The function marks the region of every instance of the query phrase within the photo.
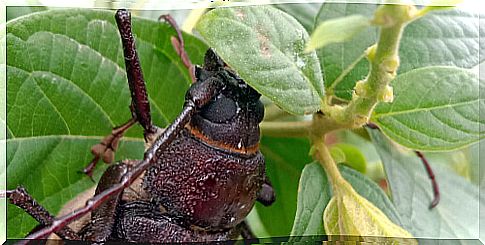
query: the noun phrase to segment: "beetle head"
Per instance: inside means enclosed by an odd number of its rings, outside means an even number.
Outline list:
[[[201,108],[200,113],[194,116],[190,125],[195,133],[204,138],[205,142],[236,152],[245,153],[255,152],[258,148],[259,136],[259,124],[262,120],[264,115],[264,106],[259,100],[260,94],[246,83],[230,68],[221,59],[211,48],[206,52],[204,67],[196,67],[196,73],[197,83],[202,83],[216,79],[222,83],[222,87],[221,92],[212,99],[208,104]]]

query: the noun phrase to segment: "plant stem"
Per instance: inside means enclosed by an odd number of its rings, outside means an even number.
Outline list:
[[[324,137],[321,138],[313,142],[313,146],[315,150],[314,157],[318,160],[320,164],[324,169],[332,185],[332,189],[334,193],[339,191],[339,186],[345,185],[345,181],[339,171],[336,164],[329,151],[324,141]]]
[[[349,104],[344,113],[344,117],[348,120],[352,120],[361,126],[363,123],[367,122],[374,107],[381,101],[388,102],[392,101],[392,89],[389,85],[391,81],[395,78],[399,64],[399,60],[398,53],[400,40],[405,26],[412,18],[412,14],[413,10],[411,6],[399,5],[382,5],[377,10],[375,16],[374,23],[381,25],[380,35],[375,49],[375,53],[369,51],[368,58],[371,64],[369,75],[366,80],[358,83],[352,100]]]
[[[327,100],[322,106],[322,111],[329,119],[323,121],[334,121],[339,127],[331,126],[337,129],[350,128],[357,128],[362,126],[368,122],[371,113],[375,107],[379,102],[391,102],[393,97],[392,89],[389,85],[391,81],[395,78],[399,63],[399,59],[398,55],[399,45],[403,30],[407,23],[415,19],[416,10],[414,6],[388,4],[380,6],[376,11],[373,21],[373,24],[381,26],[380,33],[378,41],[376,45],[369,48],[366,52],[367,58],[370,63],[370,70],[366,79],[362,81],[357,82],[351,101],[345,106],[333,105]],[[321,126],[326,127],[323,123]]]
[[[311,121],[306,121],[286,122],[282,121],[274,122],[269,122],[265,121],[260,124],[260,127],[263,135],[267,136],[282,137],[308,137],[308,132],[312,123]]]
[[[370,70],[366,79],[362,81],[357,82],[352,99],[346,106],[334,105],[327,99],[322,106],[322,112],[314,114],[310,135],[313,147],[312,152],[315,159],[319,161],[322,166],[325,170],[332,184],[332,189],[336,192],[349,185],[342,177],[325,143],[325,135],[333,130],[359,128],[368,122],[371,113],[375,106],[380,102],[390,102],[393,98],[392,89],[389,85],[391,81],[395,78],[399,63],[399,59],[398,55],[399,45],[403,30],[407,23],[415,19],[416,10],[414,6],[388,4],[380,6],[376,11],[373,21],[373,24],[380,26],[380,35],[377,44],[370,47],[365,53],[370,65]],[[330,94],[331,96],[335,87],[360,60],[360,57],[350,65],[336,80],[330,87]]]

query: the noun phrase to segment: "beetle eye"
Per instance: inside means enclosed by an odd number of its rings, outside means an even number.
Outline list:
[[[263,121],[265,109],[263,104],[259,99],[256,103],[255,107],[255,111],[254,113],[256,117],[256,119],[258,123]]]
[[[210,103],[202,109],[201,114],[204,118],[212,122],[217,123],[227,122],[231,119],[236,115],[237,107],[236,103],[231,99],[222,95],[218,97],[217,96],[216,100]]]

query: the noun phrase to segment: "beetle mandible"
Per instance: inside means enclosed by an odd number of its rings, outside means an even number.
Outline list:
[[[274,201],[274,192],[265,175],[264,159],[259,150],[259,125],[264,115],[264,106],[259,100],[260,94],[248,85],[210,48],[206,53],[203,67],[192,66],[186,55],[180,32],[174,23],[168,19],[178,32],[178,40],[173,38],[173,44],[195,80],[187,92],[182,113],[164,130],[152,125],[147,93],[131,30],[131,16],[127,10],[118,10],[115,15],[123,46],[127,76],[132,98],[131,110],[133,118],[106,137],[101,143],[93,147],[94,160],[84,171],[89,174],[97,161],[101,158],[109,161],[117,147],[117,143],[127,129],[137,122],[143,126],[147,148],[142,161],[128,160],[114,164],[107,169],[98,183],[94,197],[88,200],[85,206],[59,218],[54,218],[21,187],[6,193],[10,201],[30,214],[45,227],[26,238],[35,239],[44,238],[53,232],[65,239],[94,241],[177,242],[216,241],[236,239],[242,231],[243,237],[248,238],[250,232],[243,221],[257,200],[268,206]],[[74,231],[66,225],[88,213],[92,213],[88,223],[79,231]]]

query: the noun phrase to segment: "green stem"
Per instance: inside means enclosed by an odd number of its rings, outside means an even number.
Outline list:
[[[390,82],[395,78],[397,70],[399,66],[399,59],[398,55],[399,45],[403,30],[407,23],[412,19],[410,6],[400,5],[383,5],[378,8],[375,15],[374,23],[381,25],[381,30],[375,53],[369,52],[368,58],[371,63],[370,71],[366,80],[356,85],[356,90],[351,102],[349,104],[344,113],[346,119],[355,120],[359,123],[365,123],[369,118],[372,111],[379,101],[383,101],[392,100],[392,91],[389,86]]]
[[[336,191],[339,190],[339,186],[344,185],[345,181],[337,167],[336,163],[332,157],[329,150],[324,141],[325,137],[320,137],[313,140],[314,154],[315,158],[320,164],[324,169],[332,185],[332,190]]]
[[[368,122],[371,113],[379,101],[388,102],[392,101],[392,89],[389,85],[391,81],[395,78],[397,70],[399,66],[399,59],[398,55],[399,45],[403,30],[407,23],[415,19],[416,10],[413,6],[389,4],[380,6],[376,11],[373,21],[373,24],[381,26],[380,33],[378,41],[376,45],[369,48],[366,53],[370,64],[370,70],[366,79],[362,81],[357,82],[352,99],[346,106],[332,105],[328,100],[323,104],[322,109],[323,113],[338,124],[338,128],[357,128],[362,126]],[[321,126],[327,126],[322,124]]]
[[[263,135],[267,136],[280,137],[307,137],[309,129],[312,123],[311,121],[284,122],[283,121],[279,122],[269,122],[265,121],[260,124],[260,127]]]
[[[365,53],[370,64],[370,70],[366,79],[362,81],[357,82],[353,96],[351,101],[346,106],[336,105],[332,105],[330,100],[326,100],[322,106],[322,113],[318,113],[314,114],[313,121],[310,132],[313,148],[313,155],[320,163],[325,170],[332,184],[334,190],[339,190],[338,186],[346,186],[347,182],[342,177],[324,141],[325,135],[333,130],[344,129],[359,128],[363,125],[368,122],[371,113],[378,102],[392,100],[392,89],[389,85],[391,81],[395,78],[399,63],[399,59],[398,55],[399,45],[403,30],[407,23],[413,20],[416,10],[413,6],[409,6],[388,4],[380,6],[376,12],[372,23],[380,26],[380,35],[377,44],[369,48]],[[335,82],[340,82],[349,71],[346,69]],[[337,83],[334,82],[330,88],[330,94],[331,96]],[[357,59],[350,67],[356,66],[360,59]]]

